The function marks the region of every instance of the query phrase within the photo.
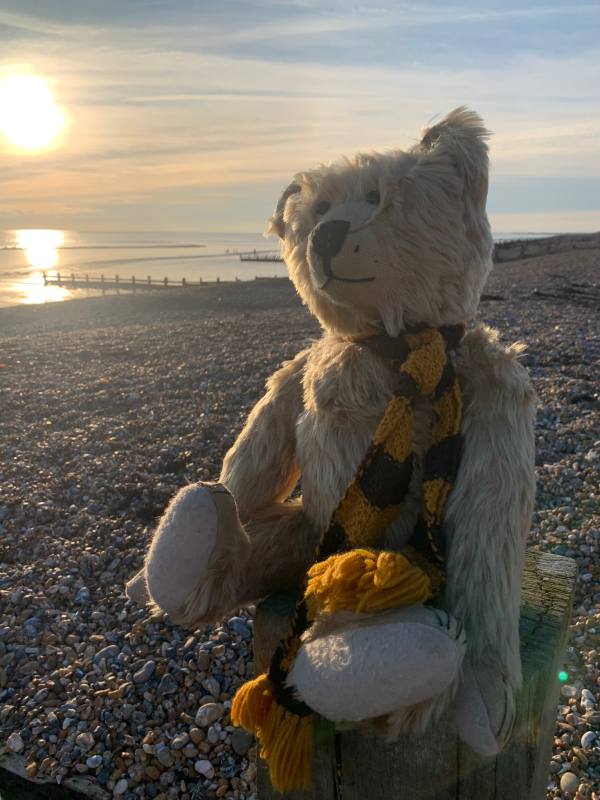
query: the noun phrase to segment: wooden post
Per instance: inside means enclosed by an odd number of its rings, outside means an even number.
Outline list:
[[[85,277],[86,287],[87,288],[89,288],[89,275],[86,273]]]
[[[74,273],[71,273],[71,283],[73,287],[75,284],[75,277]]]
[[[105,288],[104,284],[105,284],[104,274],[101,274],[101,285],[102,293],[104,296],[105,292]]]
[[[61,275],[61,273],[57,271],[57,279],[56,277],[57,284],[58,286],[62,286]]]
[[[182,278],[182,287],[185,288],[186,288],[187,284],[186,277]]]
[[[47,274],[46,271],[43,271],[43,278],[44,286],[47,286],[48,284]]]
[[[168,277],[165,277],[164,280],[164,286],[167,287],[168,287]]]
[[[131,276],[133,277],[131,278],[133,291],[135,294],[136,288],[136,280],[135,276]]]
[[[488,800],[542,800],[545,796],[559,689],[558,672],[562,665],[576,577],[576,563],[568,558],[531,551],[527,555],[522,589],[520,629],[524,685],[517,701],[517,717],[512,738],[498,757],[486,759],[478,756],[458,739],[449,720],[443,719],[423,736],[407,736],[392,745],[368,732],[351,731],[335,735],[317,745],[313,769],[313,788],[307,792],[294,792],[285,796],[285,800],[409,800],[477,800],[481,798]],[[264,671],[277,644],[288,628],[292,606],[289,596],[276,594],[258,606],[254,627],[256,672]],[[284,800],[271,786],[266,765],[259,759],[257,800]]]
[[[120,294],[119,287],[119,274],[115,275],[115,280],[116,290],[117,294]]]
[[[151,277],[149,276],[147,276],[147,282],[148,286],[151,286],[152,280],[151,282]]]

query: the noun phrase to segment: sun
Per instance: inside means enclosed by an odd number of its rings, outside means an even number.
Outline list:
[[[22,150],[34,152],[47,149],[57,140],[65,125],[65,114],[55,101],[46,81],[42,77],[28,74],[13,74],[0,79],[0,132],[13,145]]]

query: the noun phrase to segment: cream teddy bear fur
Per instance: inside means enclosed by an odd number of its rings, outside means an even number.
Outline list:
[[[361,344],[360,337],[381,330],[394,337],[411,325],[440,326],[472,321],[491,263],[492,239],[485,209],[488,175],[487,132],[477,114],[460,107],[429,129],[411,150],[361,155],[296,175],[280,199],[268,230],[281,236],[284,259],[301,298],[323,326],[323,336],[275,373],[223,463],[219,489],[185,488],[168,509],[148,554],[143,574],[129,587],[130,595],[144,581],[154,602],[182,624],[193,625],[218,619],[231,610],[278,590],[299,585],[327,523],[353,477],[394,389],[396,373],[392,364]],[[375,701],[378,680],[394,680],[393,661],[386,674],[378,674],[374,655],[361,665],[374,673],[372,716],[385,716],[384,729],[392,737],[408,729],[422,729],[462,693],[486,708],[493,737],[501,745],[521,679],[518,627],[521,572],[534,495],[533,429],[536,399],[525,370],[517,360],[522,346],[503,347],[492,329],[477,326],[466,333],[455,360],[464,398],[463,451],[458,478],[447,506],[445,524],[448,578],[442,604],[454,629],[466,637],[466,668],[461,672],[462,651],[458,644],[448,679],[423,702],[394,701],[384,712]],[[413,446],[417,464],[404,512],[386,532],[380,546],[394,550],[408,542],[419,508],[419,486],[431,415],[427,401],[418,402]],[[348,638],[366,622],[344,614],[327,620],[324,645],[303,674],[297,674],[296,687],[327,683],[334,659],[327,648],[338,634]],[[381,628],[380,646],[393,650],[407,629],[399,616],[393,642]],[[287,500],[301,478],[302,501]],[[317,663],[325,651],[331,663]],[[469,727],[459,712],[459,726]],[[493,753],[494,743],[480,748]],[[368,620],[376,630],[381,621]]]

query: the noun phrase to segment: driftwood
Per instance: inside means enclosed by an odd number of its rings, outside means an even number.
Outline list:
[[[65,794],[50,776],[42,774],[32,777],[26,774],[26,760],[21,754],[7,753],[0,755],[0,767],[32,783],[48,786],[47,798],[55,798],[58,793]],[[63,779],[60,785],[92,800],[110,800],[112,794],[103,789],[95,779],[95,777],[82,775],[72,775]]]
[[[495,294],[483,293],[480,299],[482,302],[489,301],[506,301],[506,297],[501,295]]]
[[[544,299],[561,300],[573,304],[590,305],[596,308],[600,307],[600,285],[593,283],[582,283],[574,281],[561,274],[553,273],[548,273],[548,277],[554,280],[554,284],[542,289],[535,288],[531,292],[529,296]]]
[[[575,562],[568,558],[535,552],[528,552],[524,575],[520,625],[524,686],[518,699],[518,713],[513,737],[498,758],[482,759],[459,741],[449,722],[444,720],[425,736],[406,738],[392,745],[375,736],[356,731],[337,734],[321,741],[316,748],[313,771],[313,789],[308,792],[297,792],[284,796],[289,800],[430,800],[505,800],[512,797],[522,800],[541,800],[545,795],[559,688],[558,675],[562,662],[572,601],[576,570]],[[291,606],[289,598],[278,596],[265,601],[258,607],[255,625],[255,660],[258,672],[264,670],[277,643],[287,628]],[[283,797],[271,788],[265,764],[260,760],[258,774],[258,800],[278,800]]]

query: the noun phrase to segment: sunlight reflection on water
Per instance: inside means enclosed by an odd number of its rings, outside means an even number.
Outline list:
[[[63,301],[70,298],[73,293],[64,287],[54,286],[45,286],[43,280],[43,274],[35,271],[28,276],[30,283],[26,284],[18,284],[14,287],[21,293],[20,302],[26,304],[37,304],[49,302]]]
[[[64,242],[64,232],[59,230],[37,229],[16,230],[16,246],[23,249],[28,264],[34,271],[28,273],[25,281],[15,283],[13,290],[21,295],[20,302],[30,304],[59,301],[65,300],[71,296],[71,292],[64,287],[52,286],[44,286],[43,271],[57,267],[59,263],[59,249]]]

